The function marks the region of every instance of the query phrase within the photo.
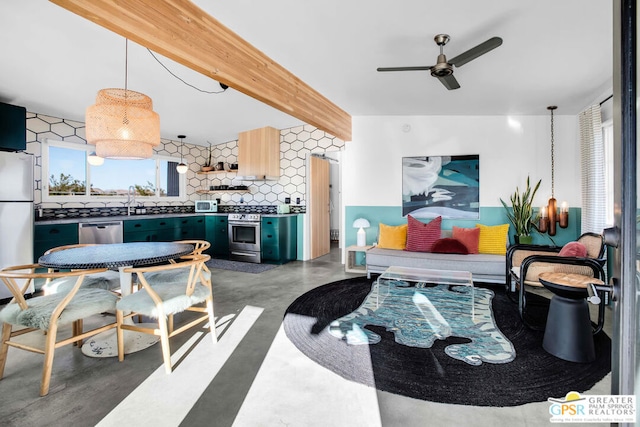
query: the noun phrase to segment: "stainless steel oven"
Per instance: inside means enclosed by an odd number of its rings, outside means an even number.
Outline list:
[[[260,243],[261,237],[261,218],[259,214],[245,214],[233,213],[228,215],[229,247],[231,260],[257,263],[261,263],[261,247]]]

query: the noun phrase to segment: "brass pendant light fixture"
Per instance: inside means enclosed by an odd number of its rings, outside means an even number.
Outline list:
[[[128,89],[128,39],[126,39],[125,52],[125,85],[124,89],[109,88],[100,90],[97,95],[95,104],[86,109],[86,138],[88,143],[96,146],[96,153],[98,157],[114,159],[141,159],[150,158],[153,153],[153,147],[160,145],[160,124],[159,115],[153,111],[152,99],[146,95]]]

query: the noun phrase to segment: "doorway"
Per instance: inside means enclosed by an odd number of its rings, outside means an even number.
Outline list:
[[[638,316],[640,312],[640,287],[638,281],[640,274],[640,263],[638,251],[638,188],[637,183],[640,176],[637,161],[637,79],[636,72],[637,62],[636,33],[638,19],[635,0],[615,0],[613,14],[614,70],[613,74],[615,187],[614,192],[614,231],[611,239],[616,247],[614,251],[613,273],[611,281],[614,287],[614,322],[612,354],[612,394],[629,395],[635,394],[637,403],[640,383],[640,368],[638,358],[640,351],[640,328]],[[620,426],[629,426],[634,425],[625,423]]]
[[[328,254],[330,250],[330,199],[329,195],[330,175],[329,161],[321,156],[311,154],[308,159],[308,216],[309,238],[309,258],[313,259]]]
[[[332,240],[335,244],[334,236],[337,241],[342,241],[339,231],[341,223],[340,160],[340,152],[336,152],[312,153],[307,157],[307,223],[308,237],[307,252],[309,256],[304,259],[313,259],[328,254],[330,251]]]

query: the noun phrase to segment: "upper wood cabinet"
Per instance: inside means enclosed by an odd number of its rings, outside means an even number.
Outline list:
[[[255,179],[278,179],[280,175],[280,130],[270,127],[264,127],[250,131],[240,132],[238,142],[238,175]]]

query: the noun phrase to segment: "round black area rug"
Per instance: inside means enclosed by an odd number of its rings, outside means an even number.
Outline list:
[[[473,366],[444,354],[444,348],[451,344],[469,342],[466,338],[450,337],[445,340],[436,340],[431,348],[409,347],[395,342],[393,334],[380,327],[366,327],[382,337],[380,343],[369,345],[350,345],[330,334],[327,327],[333,321],[357,309],[370,291],[372,279],[359,277],[323,285],[300,296],[287,309],[283,323],[286,334],[296,347],[314,361],[347,379],[371,386],[383,391],[429,401],[478,406],[515,406],[527,403],[545,401],[550,397],[562,398],[570,391],[583,392],[590,389],[610,371],[611,359],[611,340],[602,332],[594,336],[597,361],[590,363],[577,363],[565,361],[549,354],[542,347],[543,332],[532,330],[523,325],[519,317],[517,307],[499,286],[488,287],[495,292],[492,304],[495,321],[501,331],[512,343],[516,351],[515,360],[502,364],[483,363],[479,366]],[[548,299],[528,293],[528,316],[545,320],[548,307]]]

